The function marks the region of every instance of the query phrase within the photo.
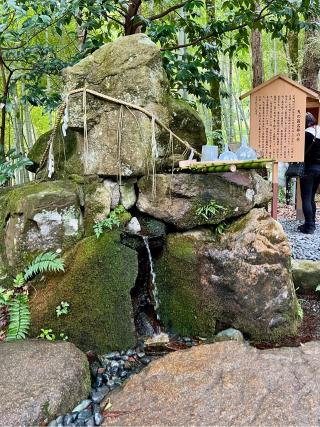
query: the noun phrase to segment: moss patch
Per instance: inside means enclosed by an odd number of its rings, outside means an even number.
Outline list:
[[[161,320],[168,329],[174,332],[184,335],[195,336],[211,337],[215,334],[216,312],[216,308],[214,303],[206,301],[205,295],[200,292],[198,281],[199,281],[197,259],[195,252],[196,250],[192,242],[187,236],[177,235],[169,235],[164,254],[156,263],[157,282],[159,290],[160,302],[160,312]]]
[[[36,337],[39,333],[41,328],[52,328],[56,334],[63,332],[69,336],[69,340],[85,351],[91,350],[102,353],[110,350],[128,348],[135,343],[132,307],[130,292],[135,283],[138,270],[137,255],[135,251],[120,244],[118,231],[105,233],[99,240],[93,236],[83,240],[68,254],[66,262],[66,272],[49,278],[47,282],[43,284],[39,283],[31,296],[31,305],[32,321],[31,336]],[[62,301],[67,301],[70,305],[70,314],[57,318],[55,309]]]

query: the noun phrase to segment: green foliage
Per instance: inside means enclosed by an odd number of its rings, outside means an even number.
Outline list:
[[[60,317],[61,315],[65,315],[69,313],[70,308],[70,304],[68,302],[62,301],[59,306],[56,307],[56,311],[57,317]]]
[[[222,235],[225,231],[226,227],[227,226],[225,222],[220,222],[222,223],[219,223],[215,229],[215,234],[218,236]]]
[[[26,338],[30,325],[30,312],[27,295],[20,294],[15,297],[15,299],[9,302],[8,307],[9,314],[10,318],[9,324],[6,335],[6,341],[11,341]]]
[[[3,159],[2,159],[0,155],[0,186],[3,186],[4,184],[15,176],[15,172],[23,168],[28,165],[32,165],[32,161],[20,154],[17,154],[15,150],[13,149],[8,151]]]
[[[64,266],[63,261],[57,254],[49,252],[38,255],[34,260],[24,271],[16,275],[13,281],[14,290],[5,289],[0,286],[0,309],[7,308],[9,316],[9,324],[6,333],[6,341],[10,341],[19,339],[23,339],[27,336],[31,321],[28,296],[27,281],[31,279],[34,275],[48,271],[64,271]],[[60,306],[61,314],[66,314],[68,311],[69,304],[63,301]]]
[[[14,293],[14,291],[13,290],[9,290],[2,287],[0,287],[0,308],[4,306],[7,306],[12,297]]]
[[[302,300],[297,300],[297,308],[296,306],[297,313],[297,317],[301,320],[302,320],[304,315],[302,306],[301,304]]]
[[[42,339],[44,339],[50,341],[55,341],[56,337],[52,329],[41,329],[41,331],[37,338]]]
[[[48,272],[53,272],[64,271],[64,265],[62,260],[57,253],[47,252],[48,253],[43,253],[37,256],[32,262],[24,271],[24,276],[25,280],[30,280],[34,276],[39,273]]]
[[[196,214],[200,217],[201,217],[207,221],[212,219],[213,218],[219,213],[220,213],[225,210],[226,210],[223,206],[219,205],[215,200],[211,200],[210,202],[204,205],[199,207],[196,211]]]
[[[93,227],[96,237],[99,238],[105,229],[106,230],[112,230],[113,226],[119,227],[121,223],[120,218],[121,214],[125,213],[126,212],[125,208],[121,205],[119,205],[112,211],[110,213],[107,218],[103,220],[96,223]]]
[[[25,282],[24,273],[18,273],[13,281],[13,286],[16,288],[20,288],[25,285]]]

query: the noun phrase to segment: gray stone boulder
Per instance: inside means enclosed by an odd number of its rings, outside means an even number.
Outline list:
[[[71,410],[80,401],[88,396],[90,389],[90,375],[88,362],[85,355],[72,344],[67,342],[60,342],[52,343],[40,340],[23,340],[7,343],[0,343],[0,385],[1,389],[0,398],[0,425],[11,427],[21,426],[44,425],[50,420]]]
[[[113,392],[110,398],[113,404],[112,410],[119,415],[115,418],[108,418],[103,426],[140,426],[143,419],[143,425],[186,426],[192,425],[203,426],[251,426],[255,427],[314,426],[319,425],[320,411],[319,403],[320,395],[319,385],[320,377],[320,342],[312,342],[297,348],[285,348],[261,351],[249,346],[233,342],[223,342],[215,344],[198,346],[188,351],[172,353],[151,363],[148,368],[130,379],[122,390]]]
[[[144,177],[139,180],[139,196],[137,206],[140,211],[174,225],[179,229],[188,229],[207,224],[217,224],[228,219],[240,216],[250,211],[253,207],[267,204],[272,197],[270,184],[254,171],[212,174],[156,174],[155,198],[153,191],[153,182],[152,177]],[[211,202],[220,206],[213,215],[205,216],[197,210],[205,208]]]
[[[175,101],[170,94],[168,80],[163,67],[160,50],[144,33],[123,37],[105,45],[75,65],[64,70],[65,92],[84,87],[135,104],[148,110],[185,140],[199,150],[206,141],[204,126],[197,113],[183,101]],[[116,176],[120,173],[124,176],[140,176],[152,169],[152,149],[157,148],[152,146],[151,120],[143,112],[128,109],[87,94],[88,153],[81,147],[78,151],[86,175],[95,174],[107,176]],[[69,97],[69,127],[78,134],[83,133],[82,94],[76,94]],[[159,164],[170,150],[168,133],[157,127],[156,134]],[[185,147],[177,143],[174,152],[182,154]],[[121,129],[121,141],[119,141],[119,129]],[[87,154],[87,162],[82,161]],[[120,107],[122,112],[121,120]]]
[[[0,256],[2,260],[2,265],[18,268],[25,267],[25,263],[30,261],[30,255],[50,250],[54,251],[58,249],[64,250],[76,243],[83,235],[82,217],[78,187],[75,183],[59,181],[43,183],[34,183],[6,190],[0,192]]]
[[[211,229],[202,229],[181,233],[169,234],[162,254],[155,264],[160,301],[160,314],[162,322],[169,330],[190,336],[212,337],[215,332],[215,324],[217,320],[235,328],[250,336],[254,340],[273,340],[289,334],[294,334],[298,323],[297,304],[290,268],[290,250],[288,242],[280,224],[272,219],[264,209],[253,209],[252,211],[229,226],[221,237],[217,237]]]
[[[315,290],[320,283],[320,261],[300,260],[292,260],[292,268],[293,280],[296,288],[298,288],[301,290]]]

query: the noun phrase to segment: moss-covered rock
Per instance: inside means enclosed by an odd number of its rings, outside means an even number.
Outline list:
[[[145,176],[138,181],[139,195],[137,206],[140,211],[148,214],[173,225],[179,229],[186,230],[202,225],[217,224],[225,220],[243,215],[256,206],[268,203],[272,196],[270,184],[254,171],[240,171],[234,173],[204,174],[159,174],[154,178]],[[154,189],[154,180],[156,184]]]
[[[83,174],[83,168],[81,160],[81,155],[83,148],[83,139],[80,133],[70,130],[67,131],[66,137],[63,137],[62,133],[59,129],[53,142],[53,147],[55,166],[55,171],[53,177],[55,179],[63,179],[75,174],[79,175]],[[42,159],[52,132],[49,131],[38,138],[28,154],[28,156],[33,163],[33,164],[27,168],[32,172],[36,172]],[[37,174],[37,178],[47,178],[47,169],[46,166]]]
[[[161,320],[168,329],[173,332],[177,332],[183,335],[194,336],[212,337],[215,333],[215,327],[218,310],[213,299],[208,303],[205,290],[201,288],[197,269],[199,262],[193,238],[187,235],[181,234],[173,234],[168,235],[166,245],[162,256],[156,263],[157,282],[160,296],[160,312]]]
[[[2,264],[4,269],[9,268],[16,270],[22,269],[34,256],[40,252],[59,249],[64,250],[69,248],[77,242],[83,235],[82,218],[79,196],[79,189],[76,183],[60,181],[52,182],[34,182],[26,185],[0,191],[0,254],[1,258],[0,269]]]
[[[51,275],[46,283],[38,283],[31,297],[30,306],[31,304],[32,321],[31,336],[37,336],[42,328],[52,328],[56,334],[62,332],[68,335],[69,340],[85,351],[92,350],[101,353],[111,350],[127,348],[135,344],[135,334],[133,320],[133,312],[130,291],[134,286],[138,271],[137,252],[120,244],[118,231],[104,233],[99,239],[94,236],[85,239],[78,243],[76,247],[67,254],[66,261],[66,270],[64,274]],[[70,312],[66,315],[57,317],[55,309],[63,301],[70,303]]]
[[[254,209],[235,223],[219,239],[210,229],[204,229],[168,235],[166,244],[162,255],[156,262],[157,281],[161,303],[160,308],[161,319],[166,326],[173,331],[188,335],[213,336],[215,320],[236,328],[249,335],[253,340],[275,340],[285,335],[294,334],[298,324],[297,301],[290,271],[290,247],[280,225],[263,209]]]

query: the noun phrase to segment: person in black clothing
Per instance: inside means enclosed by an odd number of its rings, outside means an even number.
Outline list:
[[[302,206],[305,219],[305,223],[297,228],[304,234],[313,234],[316,227],[316,209],[315,196],[320,183],[320,126],[318,126],[315,118],[311,113],[307,113],[306,116],[305,143],[305,174],[301,179],[301,188]]]

